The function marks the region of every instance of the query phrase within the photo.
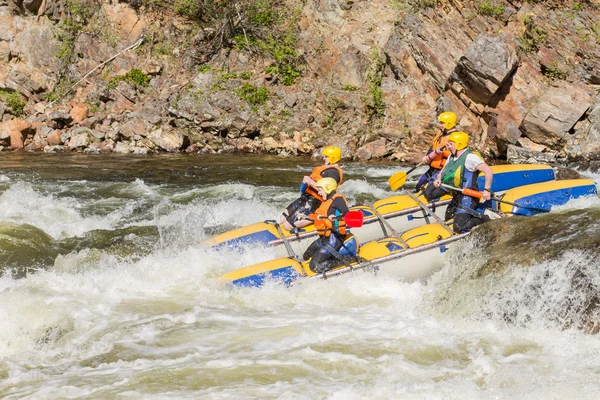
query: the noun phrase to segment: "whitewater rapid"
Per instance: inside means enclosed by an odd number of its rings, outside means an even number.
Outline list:
[[[110,398],[187,399],[277,398],[282,399],[595,399],[600,396],[600,342],[596,336],[550,324],[541,307],[528,310],[530,323],[508,323],[497,310],[518,302],[525,292],[514,290],[491,302],[440,302],[450,282],[466,272],[451,261],[477,244],[471,238],[454,247],[444,269],[427,281],[408,283],[389,278],[383,270],[377,275],[358,273],[289,288],[272,283],[261,289],[223,287],[217,278],[225,272],[272,257],[269,248],[247,248],[237,253],[219,252],[196,245],[226,228],[277,217],[281,209],[298,194],[295,186],[261,185],[227,176],[221,183],[202,184],[201,175],[196,183],[175,184],[135,177],[110,181],[76,180],[39,181],[22,172],[0,171],[0,223],[28,224],[47,234],[56,246],[94,232],[131,230],[117,238],[80,240],[54,258],[52,265],[30,265],[36,271],[18,279],[7,272],[0,279],[0,399]],[[348,168],[354,175],[342,187],[350,202],[390,196],[385,181],[399,167],[356,165]],[[540,304],[566,297],[568,278],[558,275],[544,291]],[[554,270],[553,265],[543,263],[517,277],[524,285]],[[598,199],[582,199],[554,211],[600,206]],[[567,253],[556,263],[586,262],[582,255]],[[157,228],[141,243],[141,227]],[[291,167],[289,173],[302,174],[309,166]],[[262,173],[275,178],[283,171],[266,169]],[[583,172],[599,184],[600,175]],[[465,297],[477,289],[463,286]]]

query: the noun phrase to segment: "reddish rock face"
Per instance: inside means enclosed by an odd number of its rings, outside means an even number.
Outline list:
[[[14,119],[6,122],[0,123],[0,138],[10,138],[10,147],[14,149],[23,149],[24,145],[24,138],[27,134],[31,127],[31,123],[20,119]]]
[[[269,27],[273,34],[287,28],[295,40],[286,42],[285,58],[294,59],[299,77],[294,82],[284,79],[281,49],[269,41],[264,52],[235,47],[216,14],[215,25],[200,28],[165,2],[158,7],[130,8],[127,2],[84,2],[93,11],[85,29],[72,38],[72,48],[65,48],[55,33],[65,15],[58,2],[0,2],[0,92],[19,91],[25,103],[23,120],[61,130],[42,135],[53,151],[66,150],[71,137],[59,138],[77,127],[90,127],[94,139],[78,141],[78,145],[100,149],[95,140],[113,140],[101,149],[138,152],[140,140],[148,138],[147,151],[182,151],[191,145],[204,151],[237,151],[305,154],[330,143],[344,143],[349,158],[387,158],[418,162],[436,134],[435,118],[444,110],[457,113],[460,127],[471,135],[473,146],[489,155],[505,158],[510,147],[512,153],[536,151],[541,146],[558,154],[593,159],[598,153],[598,112],[591,111],[599,96],[594,87],[600,82],[600,58],[595,31],[600,9],[589,2],[580,2],[580,9],[554,6],[560,2],[511,2],[501,15],[483,15],[476,2],[440,0],[428,7],[403,7],[397,2],[358,2],[323,0],[305,2],[297,16]],[[7,127],[1,145],[22,148],[25,135]],[[19,115],[0,98],[1,121],[9,121]],[[262,90],[260,101],[249,92],[240,97],[240,88]],[[312,131],[310,138],[289,138],[292,132]],[[284,14],[291,7],[284,2],[272,5]],[[50,104],[46,100],[64,92],[69,94]],[[142,47],[129,48],[144,34]],[[25,150],[36,150],[45,143],[39,141]],[[498,115],[490,130],[491,114]],[[288,138],[276,138],[283,131]]]

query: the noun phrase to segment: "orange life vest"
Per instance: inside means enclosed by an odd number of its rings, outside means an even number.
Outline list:
[[[335,168],[339,173],[340,177],[340,181],[338,182],[338,186],[342,184],[343,178],[343,173],[342,169],[337,166],[326,165],[322,165],[314,168],[309,177],[316,182],[322,178],[321,173],[330,168]],[[320,201],[324,201],[323,200],[316,190],[310,186],[305,191]]]
[[[346,224],[344,220],[332,221],[327,218],[329,210],[335,198],[341,198],[345,201],[347,206],[347,201],[343,195],[337,193],[329,199],[323,202],[315,212],[320,217],[314,221],[314,225],[316,229],[318,234],[321,236],[329,237],[332,231],[336,232],[343,236],[346,235]]]
[[[429,165],[433,168],[440,170],[446,163],[447,158],[452,154],[445,146],[451,133],[454,130],[450,130],[445,136],[441,131],[435,137],[431,148],[434,153],[441,149],[441,153],[437,153],[437,155],[430,161]]]

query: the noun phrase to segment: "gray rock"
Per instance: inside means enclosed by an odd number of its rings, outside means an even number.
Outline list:
[[[113,151],[116,153],[126,154],[131,153],[132,150],[130,142],[122,141],[121,142],[117,142],[115,146]]]
[[[44,0],[23,0],[22,6],[27,10],[33,14],[37,14],[40,7],[43,1]]]
[[[586,90],[580,86],[564,84],[559,87],[552,87],[547,91],[533,108],[526,116],[521,124],[520,128],[524,135],[536,143],[540,143],[552,147],[564,144],[570,131],[589,108],[592,104],[592,100]]]
[[[70,139],[68,144],[68,148],[73,149],[85,148],[90,144],[90,140],[91,132],[88,128],[78,128],[73,134]]]
[[[567,136],[567,144],[564,149],[572,156],[576,156],[580,158],[588,158],[596,156],[597,157],[600,153],[600,97],[598,97],[595,103],[590,110],[586,121],[580,122],[576,125],[575,134]]]
[[[181,149],[184,145],[185,139],[183,134],[179,132],[166,132],[162,129],[157,129],[151,133],[148,137],[156,146],[166,151],[171,152],[175,152]]]
[[[64,151],[64,146],[60,145],[56,145],[52,146],[45,146],[43,150],[44,153],[59,153]]]
[[[98,140],[102,140],[105,138],[105,134],[106,133],[95,130],[91,130],[91,135],[92,135],[94,139]]]
[[[292,93],[285,95],[284,99],[285,105],[291,108],[292,108],[295,106],[298,99],[298,95],[295,93]]]
[[[544,152],[530,151],[523,148],[512,145],[508,145],[507,152],[507,161],[513,164],[528,163],[536,164],[543,163],[552,163],[556,162],[557,154],[556,152]]]
[[[12,53],[18,53],[24,62],[29,68],[33,69],[45,67],[52,67],[56,59],[55,55],[57,48],[57,42],[52,31],[52,27],[49,22],[41,25],[32,25],[27,29],[16,35],[13,45]]]
[[[72,117],[69,114],[69,113],[63,110],[55,110],[57,111],[53,111],[49,114],[49,118],[53,121],[61,121],[65,123],[68,123],[72,121]]]
[[[516,50],[513,45],[509,44],[507,37],[491,36],[479,36],[471,45],[464,56],[460,58],[452,75],[452,80],[459,83],[465,90],[466,95],[471,99],[482,104],[487,104],[492,97],[517,67],[519,60]]]

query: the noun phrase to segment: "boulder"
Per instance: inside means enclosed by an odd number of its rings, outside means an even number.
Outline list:
[[[600,156],[600,98],[599,96],[589,112],[587,120],[577,126],[574,134],[568,137],[565,149],[568,154],[582,158],[592,158]]]
[[[89,105],[86,103],[76,103],[70,111],[69,114],[71,116],[73,124],[77,124],[84,120],[88,117],[89,113]]]
[[[182,133],[175,131],[164,131],[161,127],[151,133],[148,137],[156,146],[166,151],[171,152],[175,152],[183,148],[185,143],[185,137]]]
[[[487,104],[496,92],[512,74],[518,66],[519,60],[515,47],[505,36],[479,36],[471,45],[465,54],[460,58],[452,75],[451,80],[460,84],[464,89],[466,96],[472,100],[482,104]]]
[[[547,152],[533,151],[529,150],[513,145],[508,145],[507,154],[507,161],[513,164],[528,163],[536,164],[541,163],[552,163],[556,162],[556,152]]]
[[[24,138],[28,132],[31,128],[31,123],[20,119],[15,119],[1,123],[0,124],[0,140],[6,139],[10,138],[10,146],[14,149],[22,149],[24,146]]]
[[[67,147],[72,150],[75,149],[79,149],[87,147],[91,143],[92,133],[89,128],[81,127],[72,130],[70,139]]]
[[[567,84],[562,84],[558,86],[549,88],[547,92],[542,96],[538,102],[526,116],[519,129],[532,141],[552,147],[556,147],[565,143],[570,130],[574,127],[578,120],[582,117],[592,104],[592,99],[585,88],[577,85]]]

